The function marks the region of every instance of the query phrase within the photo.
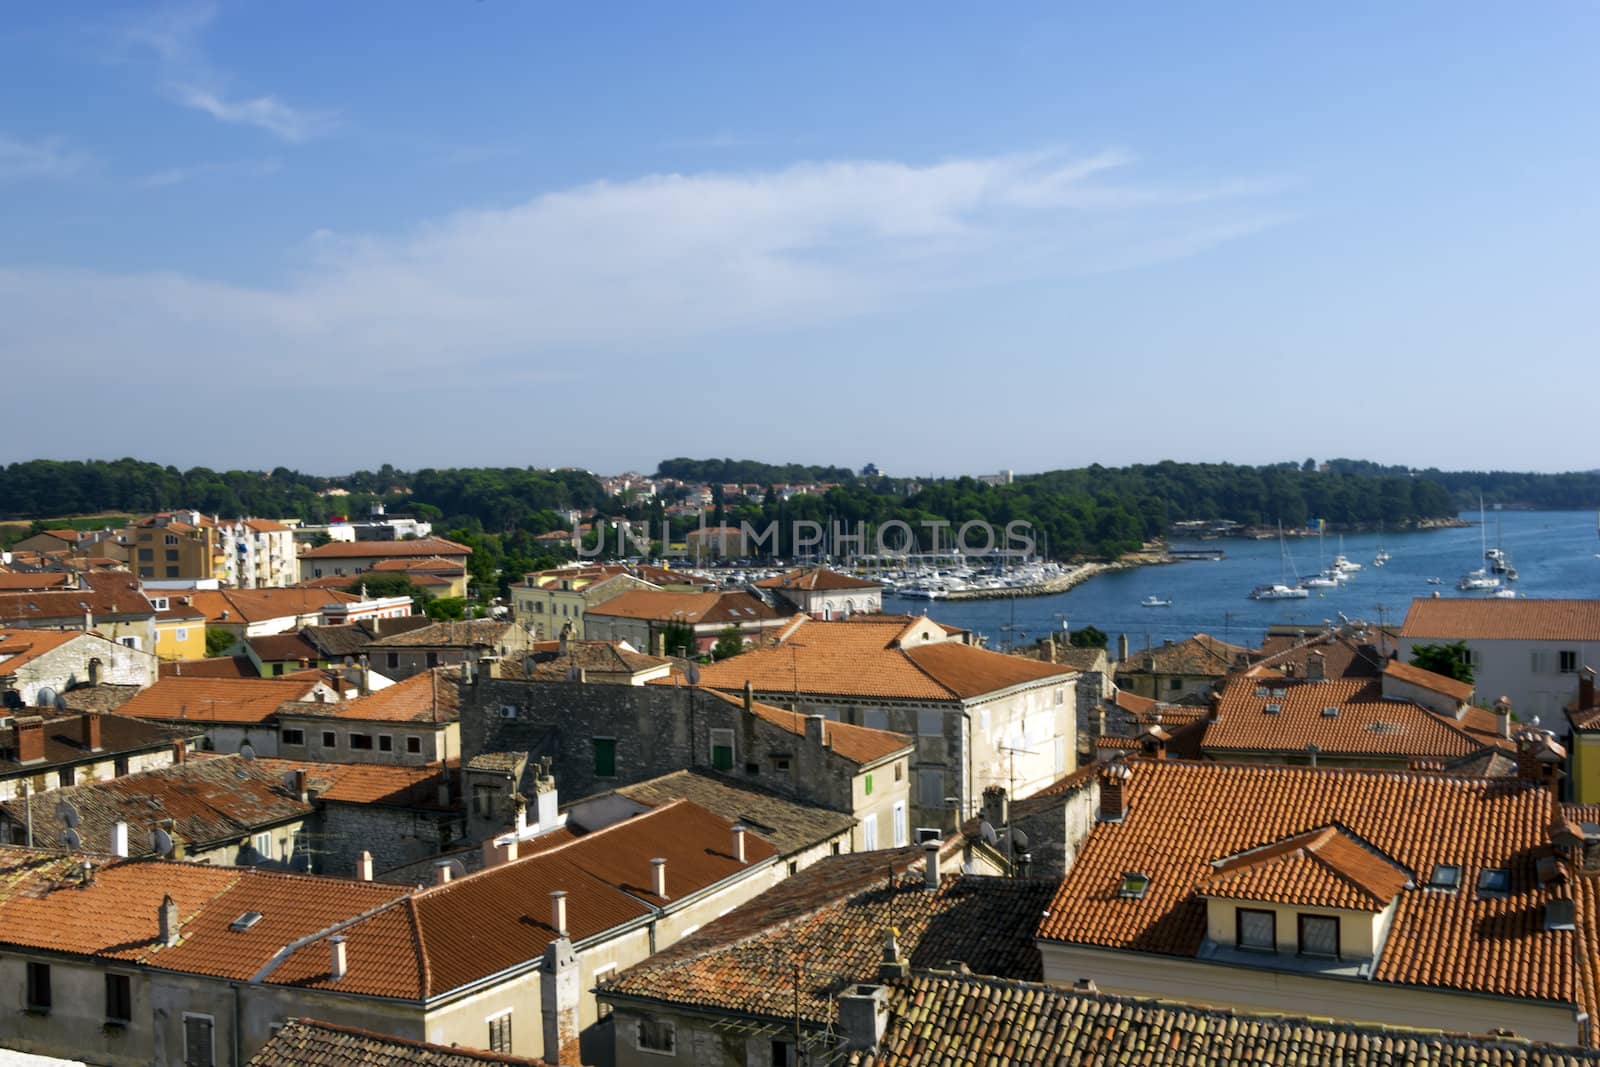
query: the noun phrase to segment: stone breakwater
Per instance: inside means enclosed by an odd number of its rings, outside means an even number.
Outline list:
[[[1048,596],[1064,592],[1099,574],[1127,569],[1136,564],[1119,561],[1112,563],[1092,563],[1081,565],[1070,571],[1040,583],[1017,587],[968,589],[948,592],[938,599],[953,601],[997,599],[1008,599],[1014,597]]]

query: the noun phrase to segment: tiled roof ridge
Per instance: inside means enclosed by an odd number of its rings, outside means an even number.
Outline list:
[[[928,669],[924,667],[901,646],[897,637],[889,649],[897,653],[919,672],[940,689],[944,691],[949,699],[961,700],[961,696],[948,685],[933,675]]]
[[[348,916],[317,931],[302,936],[280,947],[251,977],[250,984],[259,984],[264,982],[299,949],[358,924],[399,904],[409,897],[411,890],[400,890],[396,897],[369,908],[353,916]]]
[[[1391,777],[1461,785],[1478,782],[1511,787],[1522,784],[1531,792],[1548,792],[1548,787],[1538,783],[1520,783],[1514,779],[1483,776],[1442,776],[1437,773],[1392,767],[1318,766],[1175,758],[1170,756],[1163,760],[1154,760],[1139,754],[1131,754],[1124,759],[1137,775],[1139,767],[1164,765],[1219,774],[1224,773],[1247,772],[1265,775],[1314,776],[1338,775],[1344,777]]]
[[[414,890],[405,894],[406,917],[415,951],[418,974],[419,989],[424,1000],[432,995],[432,966],[427,945],[423,935],[423,926],[417,913]]]
[[[1266,1025],[1287,1028],[1313,1028],[1345,1034],[1389,1035],[1458,1045],[1487,1046],[1520,1052],[1543,1049],[1557,1050],[1562,1057],[1573,1057],[1575,1052],[1600,1059],[1600,1052],[1508,1034],[1482,1034],[1358,1021],[1335,1017],[1284,1013],[1232,1011],[1181,1001],[1103,992],[1087,992],[1056,984],[937,969],[915,969],[904,979],[890,979],[886,984],[897,990],[932,981],[945,981],[1065,999],[1088,999],[1129,1008],[1156,1010],[1204,1018],[1221,1024],[1236,1023],[1243,1029]]]
[[[490,1063],[498,1063],[520,1067],[548,1062],[541,1059],[524,1057],[466,1046],[444,1045],[360,1028],[344,1024],[332,1023],[304,1016],[289,1018],[284,1025],[319,1029],[417,1050],[423,1053],[443,1053]],[[419,1063],[428,1061],[417,1059]]]

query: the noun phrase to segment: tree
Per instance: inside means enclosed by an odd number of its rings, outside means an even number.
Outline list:
[[[1473,669],[1470,662],[1470,650],[1464,640],[1447,644],[1418,645],[1414,647],[1410,664],[1471,685],[1474,681]]]
[[[397,572],[386,572],[378,573],[368,572],[352,581],[345,591],[357,594],[364,592],[368,597],[379,598],[406,596],[412,599],[414,611],[426,613],[429,605],[435,598],[433,594],[413,584],[407,575]]]
[[[217,657],[223,655],[237,643],[238,637],[231,631],[223,628],[207,627],[205,633],[205,646],[207,658]]]
[[[664,654],[670,656],[690,656],[694,649],[694,637],[693,630],[685,624],[674,622],[669,622],[662,625],[660,629]]]
[[[731,624],[722,631],[712,649],[712,659],[719,661],[737,655],[744,650],[744,641],[737,626]]]
[[[1069,641],[1073,647],[1084,648],[1096,648],[1105,649],[1108,645],[1108,637],[1104,632],[1093,626],[1089,626],[1070,632]]]
[[[425,607],[425,612],[428,617],[437,621],[460,620],[466,617],[466,600],[462,598],[437,598],[428,602]]]

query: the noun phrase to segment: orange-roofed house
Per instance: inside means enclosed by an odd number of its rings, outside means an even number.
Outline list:
[[[1486,702],[1508,697],[1518,718],[1527,723],[1537,716],[1545,728],[1565,732],[1565,709],[1577,694],[1579,674],[1584,666],[1600,666],[1600,599],[1474,599],[1443,597],[1413,600],[1399,634],[1400,659],[1410,662],[1418,646],[1463,642],[1468,646],[1476,690]]]
[[[400,560],[441,560],[465,568],[471,555],[471,548],[436,536],[408,540],[378,541],[335,541],[301,552],[299,556],[299,577],[301,581],[331,576],[356,576],[371,570],[380,562]]]
[[[1480,1032],[1489,1026],[1522,1039],[1597,1045],[1592,1013],[1600,1008],[1600,881],[1600,828],[1591,811],[1568,808],[1558,800],[1560,748],[1546,731],[1524,728],[1515,736],[1517,776],[1499,779],[1389,770],[1129,759],[1099,766],[1089,790],[1093,815],[1073,860],[1037,928],[1046,981],[1067,984],[1090,977],[1101,990],[1236,1011],[1306,1012],[1337,1019],[1456,1032]]]
[[[787,610],[805,613],[822,620],[843,619],[859,613],[881,613],[883,587],[880,583],[837,572],[822,566],[789,571],[754,583],[756,587],[775,597]]]
[[[63,630],[0,628],[0,705],[10,713],[25,707],[55,708],[55,698],[77,687],[102,684],[148,687],[157,681],[157,659],[152,653],[113,641],[97,633]]]
[[[584,635],[593,640],[625,641],[637,649],[655,654],[702,654],[710,651],[725,632],[735,631],[746,645],[759,644],[785,624],[784,618],[758,597],[743,591],[697,591],[636,590],[625,592],[587,609]]]
[[[758,699],[841,722],[888,730],[917,738],[912,799],[917,827],[954,829],[946,798],[954,798],[961,820],[976,812],[985,786],[1002,785],[1020,799],[1069,772],[1076,758],[1076,675],[1070,667],[996,653],[963,643],[961,631],[953,632],[925,617],[877,615],[825,623],[797,615],[779,632],[777,642],[700,668],[701,685],[733,692],[751,684]]]
[[[281,707],[277,714],[279,754],[289,758],[418,766],[458,760],[461,754],[458,669],[436,668],[413,676],[388,687],[344,701],[298,701]]]
[[[278,711],[295,702],[319,700],[338,702],[341,694],[318,674],[272,679],[168,675],[116,708],[119,715],[170,725],[191,726],[204,731],[208,749],[233,754],[247,743],[257,755],[270,756],[279,753]]]

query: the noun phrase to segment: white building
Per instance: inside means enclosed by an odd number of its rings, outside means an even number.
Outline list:
[[[1399,634],[1400,657],[1409,662],[1417,646],[1464,642],[1469,649],[1477,694],[1482,701],[1492,701],[1503,695],[1510,698],[1519,720],[1527,722],[1537,715],[1543,727],[1559,734],[1566,732],[1564,709],[1577,694],[1579,674],[1585,665],[1600,666],[1600,600],[1492,599],[1431,598],[1414,600]]]
[[[293,529],[275,521],[262,519],[241,519],[235,522],[221,524],[224,578],[233,588],[287,587],[299,581],[297,554]]]

